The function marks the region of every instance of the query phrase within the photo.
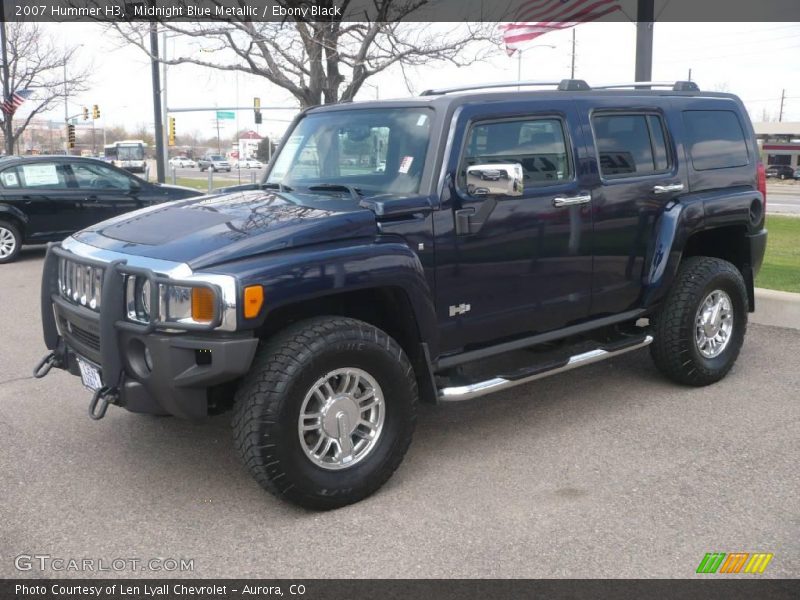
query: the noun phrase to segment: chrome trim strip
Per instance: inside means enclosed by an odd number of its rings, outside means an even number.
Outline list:
[[[70,237],[61,243],[63,248],[79,257],[83,257],[109,263],[118,260],[124,260],[128,266],[148,269],[159,275],[180,281],[209,283],[218,287],[222,293],[221,304],[221,324],[214,330],[231,331],[237,331],[237,283],[235,278],[231,276],[198,272],[193,272],[188,264],[152,258],[106,250],[89,245]],[[174,330],[179,330],[179,323]]]
[[[442,388],[438,396],[440,401],[448,402],[468,400],[491,393],[520,385],[597,362],[648,346],[653,340],[653,336],[647,335],[640,343],[614,351],[599,349],[592,350],[584,353],[572,356],[566,364],[549,370],[516,380],[511,380],[499,377],[468,385]]]

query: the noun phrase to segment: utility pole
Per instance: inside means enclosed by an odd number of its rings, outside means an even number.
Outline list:
[[[573,79],[575,78],[575,70],[576,48],[576,31],[574,26],[572,29],[572,42],[571,65],[571,74],[570,78]]]
[[[162,62],[162,72],[161,102],[162,112],[162,145],[164,149],[163,158],[164,165],[163,166],[165,174],[169,172],[168,131],[167,133],[169,115],[167,93],[167,70],[168,66],[166,62]],[[166,29],[162,29],[162,35],[161,39],[162,47],[162,55],[165,61],[168,53],[167,41],[167,36]]]
[[[4,3],[0,3],[0,44],[2,48],[3,91],[3,102],[9,98],[9,69],[7,53],[6,25],[4,11]],[[5,143],[5,152],[8,156],[13,154],[13,143],[12,139],[13,131],[13,121],[7,113],[3,115],[3,127]]]
[[[779,118],[778,121],[781,122],[782,120],[784,109],[785,98],[785,94],[786,90],[784,88],[782,91],[781,98],[779,114]]]
[[[637,29],[636,46],[635,73],[635,81],[652,81],[652,75],[653,26],[655,17],[654,0],[637,0],[637,8],[636,25]]]
[[[159,51],[157,22],[150,22],[150,47],[151,57],[152,87],[154,114],[154,133],[156,148],[156,160],[157,182],[164,183],[166,179],[165,164],[165,151],[163,135],[163,131],[160,78],[159,65]],[[150,5],[155,5],[152,0]]]
[[[688,81],[692,81],[692,68],[689,68],[688,73]]]
[[[219,118],[219,114],[217,111],[216,116],[216,124],[217,138],[217,142],[218,154],[221,154],[220,130]]]

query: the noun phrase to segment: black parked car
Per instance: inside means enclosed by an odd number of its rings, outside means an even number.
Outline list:
[[[123,170],[96,159],[67,156],[47,156],[15,157],[0,158],[0,264],[13,261],[23,244],[39,243],[60,240],[77,231],[120,214],[161,202],[199,196],[201,192],[189,188],[149,183]]]
[[[787,165],[769,165],[766,170],[766,176],[769,178],[790,179],[794,178],[795,171],[791,166]]]

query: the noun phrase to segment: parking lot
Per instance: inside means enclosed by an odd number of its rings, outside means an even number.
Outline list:
[[[227,415],[194,424],[175,419],[137,416],[112,407],[104,420],[95,423],[87,417],[88,394],[77,379],[59,371],[42,380],[31,379],[31,368],[44,353],[39,324],[39,280],[43,249],[27,248],[17,263],[0,266],[0,576],[78,576],[82,573],[16,572],[14,556],[38,553],[67,558],[169,557],[194,559],[193,577],[671,577],[691,577],[706,552],[767,552],[775,554],[763,577],[796,577],[800,571],[800,447],[798,443],[800,371],[800,331],[751,325],[742,355],[731,374],[718,385],[700,389],[681,388],[660,377],[644,351],[460,405],[422,408],[413,447],[393,479],[376,495],[356,505],[328,513],[307,512],[280,502],[259,488],[234,456]],[[119,575],[149,576],[128,571]]]

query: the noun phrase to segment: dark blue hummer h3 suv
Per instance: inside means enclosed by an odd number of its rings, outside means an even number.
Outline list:
[[[731,369],[742,346],[749,312],[754,309],[754,279],[765,251],[765,175],[750,122],[741,101],[732,94],[702,92],[692,82],[591,87],[581,80],[565,80],[534,91],[509,90],[509,84],[429,91],[414,99],[340,104],[306,110],[293,121],[262,182],[141,210],[94,225],[49,248],[42,277],[42,321],[48,354],[35,371],[41,377],[54,366],[79,376],[93,392],[88,412],[98,420],[112,404],[140,413],[168,414],[194,419],[232,409],[235,446],[255,480],[274,494],[309,508],[327,509],[358,501],[378,489],[399,465],[411,441],[417,402],[447,402],[469,399],[648,346],[659,370],[681,384],[700,386],[718,381]],[[514,83],[528,89],[542,82]]]

